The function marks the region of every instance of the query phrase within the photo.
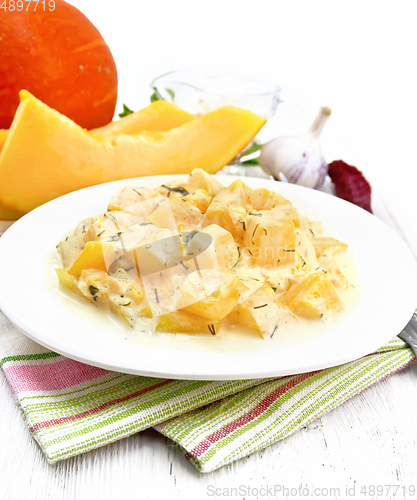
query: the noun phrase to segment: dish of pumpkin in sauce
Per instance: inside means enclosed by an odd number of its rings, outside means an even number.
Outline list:
[[[155,189],[127,186],[112,196],[106,213],[81,222],[73,232],[59,243],[58,250],[62,266],[56,270],[60,285],[91,302],[91,306],[108,307],[131,327],[141,329],[145,319],[155,332],[217,335],[222,324],[244,325],[266,340],[304,321],[329,322],[345,309],[340,295],[353,286],[343,274],[338,260],[347,250],[347,244],[323,234],[320,222],[314,222],[299,213],[289,201],[276,192],[263,188],[252,189],[239,179],[224,188],[217,178],[200,169],[194,169],[187,180],[171,181]]]

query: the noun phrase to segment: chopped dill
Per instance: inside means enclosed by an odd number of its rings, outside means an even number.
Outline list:
[[[216,334],[215,328],[214,324],[210,324],[212,325],[207,325],[210,332],[214,337]]]
[[[251,239],[252,244],[254,244],[253,238],[259,225],[260,224],[257,224],[252,234]]]
[[[110,237],[108,241],[115,241],[119,240],[122,233],[123,232],[119,232],[115,234]]]
[[[174,187],[170,187],[163,184],[162,184],[161,188],[162,187],[166,188],[169,192],[173,191],[181,194],[184,196],[189,194],[189,192],[184,188],[180,186]]]
[[[240,248],[241,247],[237,246],[238,254],[238,258],[236,262],[231,269],[234,269],[236,267],[240,260],[241,256]]]

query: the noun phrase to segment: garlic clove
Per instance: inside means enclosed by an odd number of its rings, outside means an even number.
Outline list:
[[[330,107],[322,107],[309,130],[306,134],[300,136],[290,137],[279,137],[272,140],[265,144],[260,152],[259,163],[265,172],[277,179],[280,173],[285,175],[289,182],[316,189],[322,186],[328,171],[328,165],[322,153],[319,140],[320,134],[331,112]]]

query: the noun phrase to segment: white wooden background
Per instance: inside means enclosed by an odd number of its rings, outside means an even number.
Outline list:
[[[415,51],[417,46],[416,5],[413,1],[349,1],[213,0],[209,1],[171,0],[72,0],[99,28],[113,52],[119,71],[119,112],[123,101],[135,110],[146,105],[150,94],[147,84],[155,76],[177,68],[226,69],[274,81],[283,87],[286,102],[271,123],[278,133],[298,133],[306,129],[321,105],[331,105],[334,111],[321,139],[327,160],[342,158],[362,170],[380,194],[385,206],[379,204],[378,213],[401,232],[417,256],[416,146],[417,80]],[[153,431],[146,431],[90,453],[50,466],[30,436],[2,373],[0,377],[0,499],[160,499],[164,498],[195,499],[214,498],[214,488],[219,488],[217,499],[233,493],[229,488],[305,487],[304,496],[292,491],[287,498],[374,498],[361,492],[361,487],[374,485],[417,486],[417,365],[414,365],[365,391],[289,438],[247,458],[207,475],[199,474],[175,445]],[[395,496],[385,493],[377,498],[414,498],[400,489]],[[257,498],[248,494],[229,498]],[[339,496],[329,489],[340,488]],[[282,491],[275,498],[286,498]]]

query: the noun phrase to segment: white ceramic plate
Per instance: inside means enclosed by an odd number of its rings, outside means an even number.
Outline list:
[[[322,221],[326,234],[348,243],[355,256],[362,288],[362,294],[354,311],[347,317],[339,321],[325,334],[313,334],[309,337],[286,336],[284,341],[268,345],[263,341],[262,349],[238,351],[190,348],[179,335],[167,343],[152,347],[133,345],[127,333],[122,331],[99,313],[84,314],[93,307],[87,302],[83,305],[62,297],[58,291],[51,257],[58,241],[84,218],[104,212],[112,194],[125,185],[155,187],[171,179],[185,176],[158,176],[119,181],[100,185],[78,191],[59,198],[36,209],[15,223],[0,240],[0,309],[21,331],[42,345],[71,358],[107,369],[140,375],[186,379],[249,379],[300,373],[333,366],[356,359],[373,351],[397,335],[410,319],[416,305],[417,264],[411,252],[398,234],[371,214],[345,201],[317,191],[293,185],[273,182],[263,179],[243,178],[252,187],[264,187],[278,191],[311,219]],[[226,186],[237,177],[219,176],[219,180]]]

